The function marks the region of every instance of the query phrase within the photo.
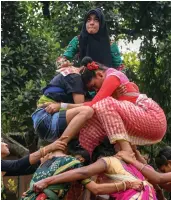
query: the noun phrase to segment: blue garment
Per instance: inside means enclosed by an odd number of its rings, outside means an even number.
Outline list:
[[[57,112],[53,114],[50,114],[46,112],[44,108],[38,108],[32,115],[33,122],[34,124],[34,128],[36,133],[40,138],[49,142],[52,142],[59,138],[67,126],[66,117],[66,111],[62,110],[64,111]]]
[[[50,86],[48,87],[47,87],[43,89],[43,93],[44,95],[48,95],[48,93],[59,93],[57,92],[61,93],[59,92],[64,92],[64,90],[62,88],[54,86]]]

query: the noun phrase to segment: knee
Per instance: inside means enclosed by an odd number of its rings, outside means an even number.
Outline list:
[[[85,106],[83,111],[82,114],[84,114],[87,119],[89,119],[93,116],[94,112],[93,108],[89,107],[90,106]]]

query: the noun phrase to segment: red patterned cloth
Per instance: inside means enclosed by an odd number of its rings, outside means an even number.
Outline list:
[[[47,199],[47,195],[44,193],[40,193],[36,198],[36,200],[46,200]]]
[[[129,142],[134,145],[143,145],[154,144],[161,141],[166,131],[167,124],[165,115],[163,111],[158,104],[151,99],[146,97],[146,95],[140,95],[137,100],[136,104],[128,101],[119,101],[111,97],[108,97],[100,101],[93,105],[94,111],[95,109],[95,114],[92,119],[89,120],[81,130],[79,139],[82,146],[90,152],[90,155],[94,149],[104,138],[107,135],[109,139],[112,144],[119,140],[125,140]]]
[[[70,189],[69,190],[65,197],[65,200],[80,200],[81,198],[81,196],[83,192],[84,188],[82,184],[77,182],[73,182]]]

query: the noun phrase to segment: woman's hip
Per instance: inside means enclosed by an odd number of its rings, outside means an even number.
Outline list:
[[[54,113],[55,114],[50,114],[45,111],[45,109],[40,108],[42,109],[37,109],[32,115],[34,126],[35,131],[41,139],[51,142],[52,142],[61,136],[67,125],[66,120],[66,111],[62,111]]]

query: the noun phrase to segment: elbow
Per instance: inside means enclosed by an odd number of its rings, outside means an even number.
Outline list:
[[[158,177],[156,174],[155,178],[154,176],[152,180],[151,178],[151,182],[155,184],[159,184],[163,182],[163,180],[162,175],[158,174]]]
[[[91,177],[91,172],[90,174],[89,170],[83,169],[85,167],[80,168],[80,171],[78,173],[81,177],[81,179],[85,179]]]
[[[158,180],[158,184],[160,184],[165,183],[165,179],[164,181],[162,174],[160,174]]]
[[[94,187],[92,191],[93,194],[96,195],[100,195],[101,193],[101,191],[96,187]]]
[[[93,188],[92,192],[94,195],[98,195],[107,194],[104,192],[104,188],[100,187],[100,185],[97,185]]]

